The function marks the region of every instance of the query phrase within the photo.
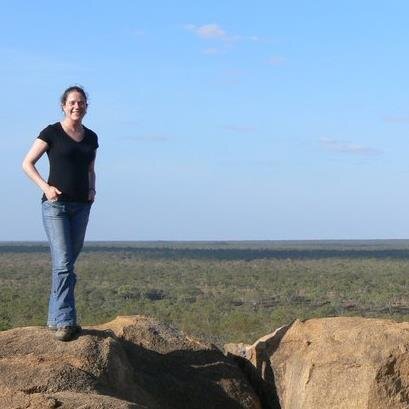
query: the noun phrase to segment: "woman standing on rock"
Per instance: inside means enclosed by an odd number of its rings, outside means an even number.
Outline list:
[[[96,134],[81,123],[87,111],[87,95],[82,87],[72,86],[65,90],[61,98],[61,107],[64,113],[63,120],[48,126],[42,130],[24,159],[23,168],[26,173],[43,191],[42,204],[42,219],[51,250],[52,262],[52,282],[48,315],[48,327],[55,332],[56,339],[63,341],[72,340],[82,329],[77,323],[74,293],[76,278],[74,264],[82,248],[91,206],[95,198],[95,175],[94,166],[98,139]],[[45,152],[47,152],[50,168],[48,182],[44,180],[34,165]]]

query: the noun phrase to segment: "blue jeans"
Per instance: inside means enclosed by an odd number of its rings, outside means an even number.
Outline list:
[[[52,265],[52,282],[49,302],[48,321],[48,326],[59,327],[76,325],[77,321],[75,303],[74,292],[76,281],[76,275],[74,271],[74,264],[83,246],[86,229],[88,221],[91,203],[67,202],[56,202],[44,201],[42,204],[42,211],[43,223],[48,239],[51,251]]]

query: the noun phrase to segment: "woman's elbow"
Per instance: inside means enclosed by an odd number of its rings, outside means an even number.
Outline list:
[[[33,167],[33,163],[29,160],[26,157],[23,161],[21,167],[22,165],[22,170],[26,173],[28,173],[31,168]]]

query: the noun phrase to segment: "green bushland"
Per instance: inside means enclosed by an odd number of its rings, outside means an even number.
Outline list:
[[[347,241],[342,242],[183,242],[87,243],[77,263],[78,280],[76,294],[79,321],[85,325],[105,322],[119,315],[146,314],[175,325],[189,334],[198,336],[220,345],[226,342],[251,342],[280,326],[297,319],[341,315],[390,318],[396,320],[409,320],[409,241]],[[50,279],[50,259],[47,246],[42,243],[2,243],[0,247],[0,331],[18,326],[45,325]]]

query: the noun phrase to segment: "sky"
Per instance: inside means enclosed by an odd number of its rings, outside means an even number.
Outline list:
[[[76,84],[84,86],[89,95],[89,109],[83,123],[98,134],[100,146],[96,160],[97,190],[87,234],[87,240],[303,240],[332,239],[409,239],[409,138],[409,24],[409,1],[391,1],[232,1],[90,1],[71,3],[39,0],[35,2],[0,0],[0,82],[3,93],[0,115],[1,127],[0,241],[46,240],[41,221],[41,190],[21,172],[22,159],[43,127],[63,119],[58,99],[66,87]],[[42,176],[47,179],[48,163],[46,155],[37,163]]]

